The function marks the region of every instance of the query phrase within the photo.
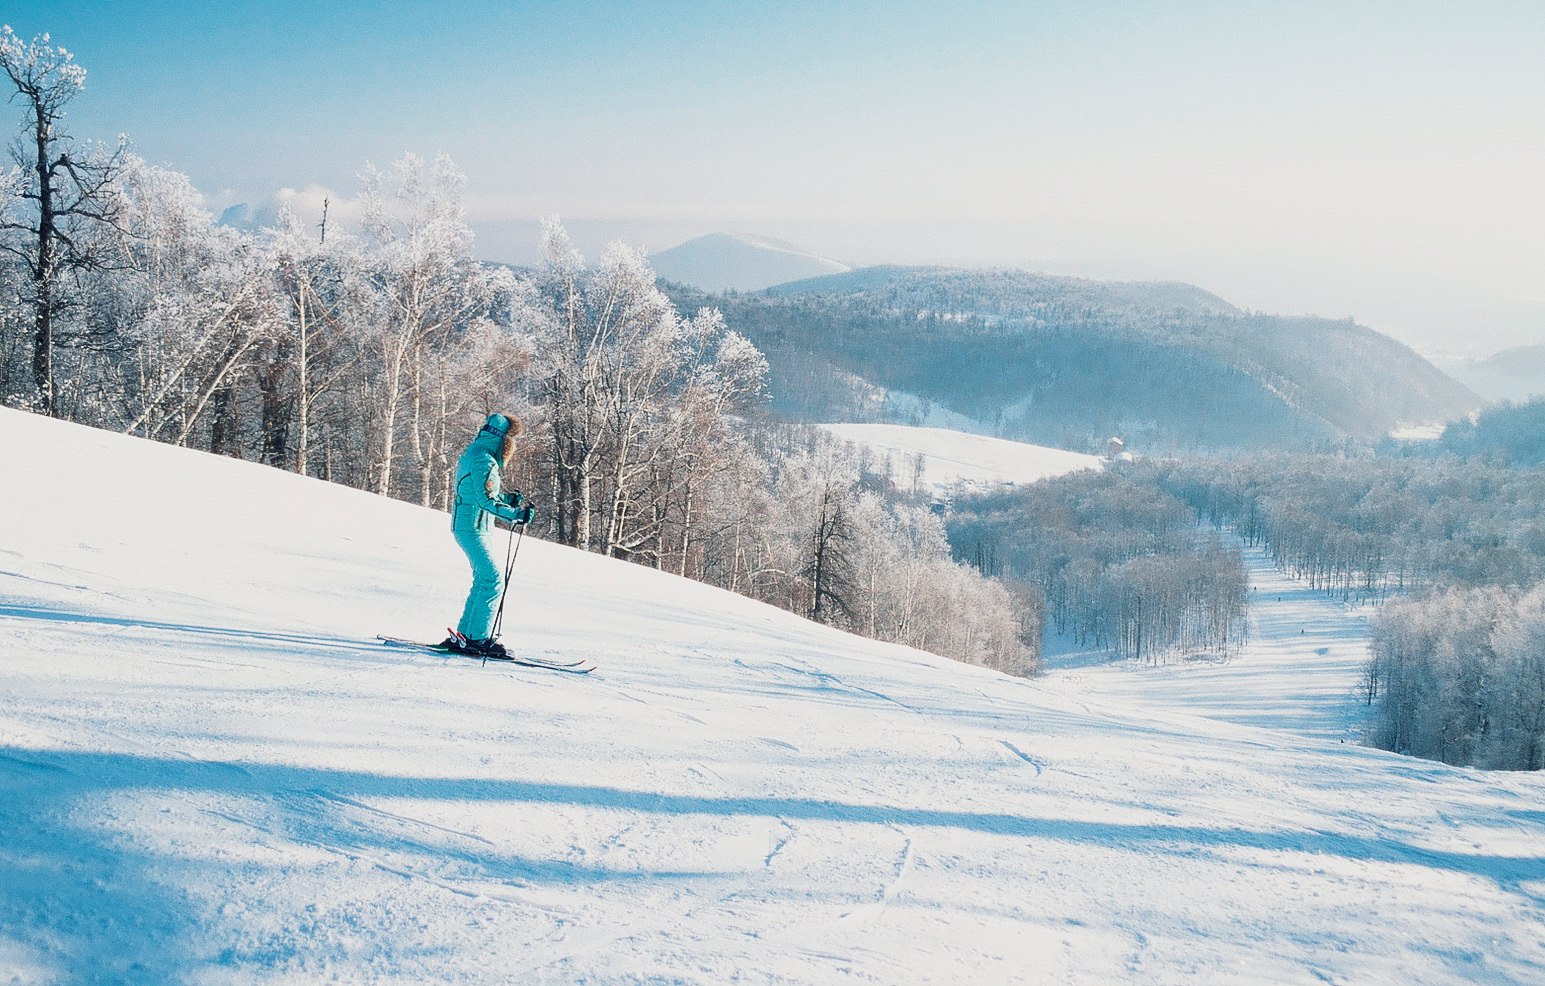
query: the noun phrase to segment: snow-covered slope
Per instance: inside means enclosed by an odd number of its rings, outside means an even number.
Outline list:
[[[846,441],[867,446],[880,455],[890,456],[899,474],[921,455],[922,467],[921,484],[941,490],[960,482],[981,485],[997,483],[1030,483],[1083,469],[1102,468],[1101,460],[1096,456],[947,429],[885,424],[840,423],[820,426]]]
[[[1156,663],[1114,660],[1109,651],[1079,652],[1068,638],[1048,637],[1047,680],[1085,697],[1138,706],[1147,711],[1200,715],[1233,723],[1287,730],[1339,742],[1359,743],[1368,708],[1360,693],[1369,637],[1368,618],[1374,607],[1347,604],[1278,572],[1264,547],[1245,547],[1243,551],[1251,582],[1249,633],[1236,654],[1223,662],[1211,656]]]
[[[718,590],[527,538],[518,560],[509,643],[522,651],[589,655],[602,669],[586,678],[407,653],[373,644],[375,632],[431,637],[458,610],[466,574],[443,515],[258,467],[5,411],[0,419],[0,765],[0,982],[257,983],[1161,983],[1545,982],[1545,786],[1539,776],[1478,774],[1309,737],[1077,694],[842,635]]]

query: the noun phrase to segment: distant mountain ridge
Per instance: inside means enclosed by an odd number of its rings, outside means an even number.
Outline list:
[[[892,266],[888,264],[770,286],[765,293],[781,298],[815,294],[861,296],[899,308],[936,311],[942,314],[1037,318],[1059,308],[1081,308],[1109,312],[1176,312],[1239,315],[1243,312],[1217,295],[1183,282],[1110,282],[1000,268],[974,269],[934,266]]]
[[[695,238],[651,257],[651,263],[658,275],[670,281],[708,291],[756,291],[784,282],[844,272],[850,269],[840,262],[815,255],[791,243],[770,238],[719,232]]]
[[[1446,367],[1452,375],[1487,398],[1497,400],[1524,401],[1536,396],[1545,396],[1545,344],[1532,344],[1510,348],[1483,359],[1458,362]]]
[[[1352,322],[1247,313],[1199,287],[1171,282],[1105,282],[1003,269],[979,270],[939,267],[873,267],[776,285],[758,294],[716,295],[669,287],[683,311],[711,303],[769,356],[775,410],[803,420],[925,422],[943,409],[996,436],[1081,451],[1100,452],[1109,436],[1120,435],[1138,452],[1320,446],[1348,441],[1372,443],[1402,424],[1449,421],[1482,406],[1482,399],[1399,342]]]

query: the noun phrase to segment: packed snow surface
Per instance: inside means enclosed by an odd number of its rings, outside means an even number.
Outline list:
[[[375,633],[431,638],[458,612],[468,576],[443,514],[252,465],[6,411],[0,419],[0,821],[0,983],[258,983],[1545,983],[1545,786],[1538,775],[1488,774],[1399,757],[1242,716],[1191,715],[1174,695],[1152,710],[1142,694],[1074,689],[1062,676],[1029,682],[838,633],[725,592],[526,537],[517,560],[506,642],[522,653],[589,656],[601,669],[586,677],[402,651],[375,644]]]
[[[1247,638],[1230,654],[1166,655],[1155,661],[1115,661],[1108,652],[1079,652],[1065,640],[1049,637],[1045,662],[1049,679],[1083,695],[1115,700],[1153,712],[1174,712],[1322,737],[1337,742],[1361,742],[1369,709],[1361,689],[1368,652],[1368,619],[1374,607],[1346,603],[1277,572],[1266,550],[1258,547],[1243,549],[1250,576],[1251,621]]]
[[[885,424],[822,424],[823,428],[847,442],[869,447],[876,455],[891,457],[898,485],[910,488],[912,477],[908,471],[920,457],[922,468],[919,485],[941,491],[960,482],[978,485],[1001,483],[1030,483],[1084,469],[1102,468],[1102,460],[1095,456],[948,429]]]

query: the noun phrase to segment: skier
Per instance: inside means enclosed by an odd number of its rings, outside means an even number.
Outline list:
[[[532,515],[519,491],[501,492],[501,468],[510,461],[516,437],[524,430],[518,417],[492,413],[457,462],[451,525],[455,539],[468,558],[473,574],[472,586],[455,633],[442,644],[446,648],[494,658],[508,657],[506,650],[491,637],[495,611],[503,589],[503,574],[495,560],[494,517],[516,524],[526,524]]]

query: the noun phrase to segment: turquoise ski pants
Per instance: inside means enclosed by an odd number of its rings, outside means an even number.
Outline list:
[[[493,530],[486,532],[454,530],[455,540],[467,556],[472,569],[473,581],[457,630],[467,638],[476,640],[487,639],[491,634],[502,587],[502,572],[495,558],[496,543]]]

